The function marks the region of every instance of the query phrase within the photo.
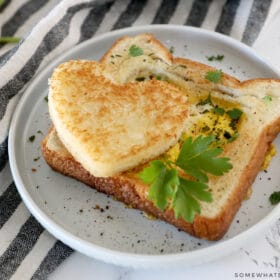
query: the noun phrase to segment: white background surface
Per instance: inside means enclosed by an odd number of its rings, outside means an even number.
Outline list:
[[[109,279],[142,280],[159,279],[163,280],[168,279],[213,279],[217,280],[234,279],[280,279],[280,222],[271,227],[267,229],[263,235],[254,237],[256,238],[248,246],[246,244],[235,253],[217,261],[198,266],[186,268],[182,267],[169,269],[169,268],[159,270],[151,269],[147,270],[118,267],[100,262],[77,253],[75,253],[70,257],[51,275],[50,279],[54,280],[61,279]],[[270,21],[270,25],[265,27],[262,33],[254,45],[255,50],[273,64],[280,69],[280,16],[276,14],[273,20]],[[270,241],[273,240],[274,244]]]

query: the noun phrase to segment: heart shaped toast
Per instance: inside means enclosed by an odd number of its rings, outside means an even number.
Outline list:
[[[162,154],[178,141],[184,129],[188,116],[188,101],[185,93],[166,81],[161,81],[154,79],[141,82],[132,82],[124,84],[118,84],[105,77],[103,64],[98,62],[77,60],[64,63],[56,68],[49,82],[50,86],[49,99],[49,109],[52,120],[60,139],[67,149],[78,162],[93,175],[97,177],[113,176],[120,172],[130,169]]]

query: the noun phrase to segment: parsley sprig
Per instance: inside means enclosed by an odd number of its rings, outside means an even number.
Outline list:
[[[181,217],[188,222],[193,222],[196,213],[200,213],[201,209],[199,201],[212,202],[212,196],[207,184],[208,180],[208,174],[219,176],[229,171],[232,167],[227,157],[219,157],[223,150],[214,146],[215,136],[198,136],[195,140],[191,137],[187,138],[183,144],[176,162],[171,162],[167,160],[154,160],[138,174],[143,182],[150,185],[148,197],[160,210],[165,210],[167,207],[174,210],[174,214],[177,219]],[[184,173],[186,175],[179,175]]]

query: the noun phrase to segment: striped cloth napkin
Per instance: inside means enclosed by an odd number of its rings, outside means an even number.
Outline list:
[[[59,2],[55,0],[23,0],[19,1],[1,0],[0,15],[1,36],[15,36],[23,38],[17,45],[5,44],[0,44],[0,279],[44,279],[52,272],[74,251],[50,235],[30,214],[24,205],[17,191],[10,173],[7,150],[9,124],[16,105],[24,90],[36,74],[52,60],[60,54],[72,47],[98,34],[125,27],[150,24],[174,24],[195,26],[219,32],[233,37],[249,45],[253,44],[260,34],[262,29],[279,10],[280,6],[279,0],[180,0],[108,0],[104,1],[92,0],[66,0]]]

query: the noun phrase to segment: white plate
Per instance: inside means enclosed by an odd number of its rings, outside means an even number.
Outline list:
[[[219,34],[195,28],[167,25],[154,25],[120,30],[99,36],[72,49],[49,65],[38,75],[27,89],[18,106],[11,124],[9,139],[9,153],[12,172],[18,189],[25,203],[31,212],[48,231],[71,247],[89,256],[108,262],[120,265],[138,267],[163,267],[182,264],[186,266],[200,263],[220,257],[237,249],[279,217],[280,211],[280,205],[273,209],[268,200],[269,195],[276,190],[280,179],[280,173],[278,169],[280,162],[279,155],[274,158],[267,173],[261,172],[256,179],[251,199],[244,202],[228,232],[220,242],[210,242],[197,239],[179,231],[174,227],[161,221],[147,219],[141,211],[129,209],[122,204],[72,179],[63,176],[51,170],[41,156],[40,143],[43,137],[40,131],[45,135],[50,125],[47,104],[44,98],[48,92],[47,82],[54,67],[63,61],[71,59],[99,59],[118,37],[125,35],[134,35],[145,32],[151,32],[168,47],[174,46],[176,56],[186,57],[216,66],[224,71],[237,77],[241,80],[256,77],[279,77],[276,70],[271,67],[250,48],[234,40]],[[221,54],[225,56],[222,62],[208,62],[207,56]],[[32,143],[28,140],[31,135],[36,135],[35,139]],[[32,167],[37,170],[32,173]],[[280,144],[278,138],[276,146]],[[99,205],[103,210],[97,209]]]

